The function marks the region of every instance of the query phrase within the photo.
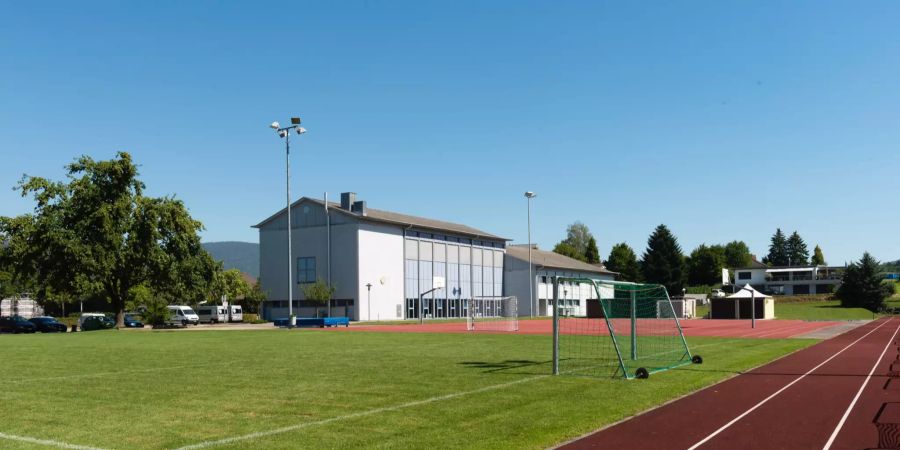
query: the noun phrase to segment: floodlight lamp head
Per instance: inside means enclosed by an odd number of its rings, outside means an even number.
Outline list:
[[[277,129],[281,127],[280,126],[279,122],[275,121],[270,124],[270,128],[278,130]]]
[[[297,117],[292,117],[291,120],[291,124],[294,125],[300,125],[301,123],[301,118]]]
[[[285,137],[288,135],[288,131],[286,130],[280,130],[278,133],[280,137],[284,138]]]
[[[528,191],[524,193],[525,197],[530,199],[536,197],[537,195],[536,193],[531,191]]]
[[[300,135],[305,134],[307,130],[303,127],[297,127],[296,130],[297,134]]]

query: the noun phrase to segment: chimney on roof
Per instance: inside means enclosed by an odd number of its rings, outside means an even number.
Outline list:
[[[341,194],[341,208],[348,211],[351,211],[352,206],[356,201],[356,193],[352,192],[345,192]]]
[[[355,201],[354,203],[353,201],[351,208],[351,212],[364,216],[366,215],[366,202],[364,201]]]

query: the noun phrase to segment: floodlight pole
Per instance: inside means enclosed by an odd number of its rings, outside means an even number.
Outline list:
[[[532,254],[531,225],[531,201],[537,194],[531,191],[528,191],[524,194],[527,200],[528,247],[529,271],[529,286],[530,316],[535,317],[535,306],[533,293],[534,289],[535,281],[533,273]]]
[[[553,276],[552,279],[552,306],[553,310],[552,315],[552,333],[553,337],[552,342],[552,375],[559,375],[559,317],[558,306],[558,285],[559,281],[557,276]]]
[[[269,126],[274,129],[279,136],[285,138],[286,150],[285,158],[286,190],[287,241],[288,270],[287,274],[288,288],[288,328],[294,327],[292,302],[293,302],[292,290],[294,281],[292,254],[291,206],[290,185],[290,135],[291,131],[295,131],[299,134],[305,133],[306,129],[300,126],[302,120],[298,117],[291,117],[291,126],[281,127],[276,121]]]
[[[751,328],[755,329],[755,295],[756,291],[753,289],[748,289],[746,285],[740,289],[742,290],[746,290],[750,292],[751,292]]]

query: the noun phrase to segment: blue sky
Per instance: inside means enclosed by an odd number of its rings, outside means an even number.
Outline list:
[[[284,205],[284,145],[266,126],[299,113],[310,132],[298,141],[292,156],[294,197],[353,190],[372,207],[465,223],[524,243],[526,236],[525,189],[539,192],[534,204],[534,240],[546,249],[564,237],[566,225],[580,219],[594,231],[603,254],[623,240],[642,253],[649,233],[661,222],[670,226],[687,252],[698,244],[743,240],[761,257],[775,228],[800,232],[811,248],[820,243],[830,264],[858,258],[866,249],[882,260],[900,258],[897,197],[900,85],[900,5],[893,1],[706,2],[279,2],[3,2],[0,24],[0,215],[24,214],[33,206],[11,189],[23,173],[60,179],[65,164],[81,153],[107,159],[121,149],[133,153],[151,195],[176,195],[206,227],[203,240],[258,240],[253,225]]]

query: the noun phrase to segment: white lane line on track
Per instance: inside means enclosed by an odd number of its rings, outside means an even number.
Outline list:
[[[465,396],[504,388],[519,384],[549,377],[551,375],[540,375],[534,377],[517,380],[468,391],[463,391],[404,403],[397,405],[378,408],[368,410],[311,422],[306,422],[267,431],[258,432],[237,436],[215,440],[206,441],[178,448],[177,450],[189,450],[205,448],[280,434],[286,433],[309,427],[328,424],[339,421],[352,419],[419,406]]]
[[[745,417],[801,380],[833,359],[860,341],[876,331],[883,326],[890,322],[893,319],[889,319],[835,353],[824,361],[781,388],[727,423],[692,446],[687,450],[693,450],[701,446]]]
[[[881,362],[888,349],[900,330],[900,326],[897,326],[894,333],[888,341],[878,359],[875,363],[853,399],[840,420],[824,447],[823,450],[829,450],[849,416],[850,413],[854,407],[878,366]]]
[[[98,448],[94,447],[71,444],[63,442],[45,439],[41,439],[32,437],[14,435],[0,432],[0,439],[8,440],[39,445],[76,450],[103,450]]]

